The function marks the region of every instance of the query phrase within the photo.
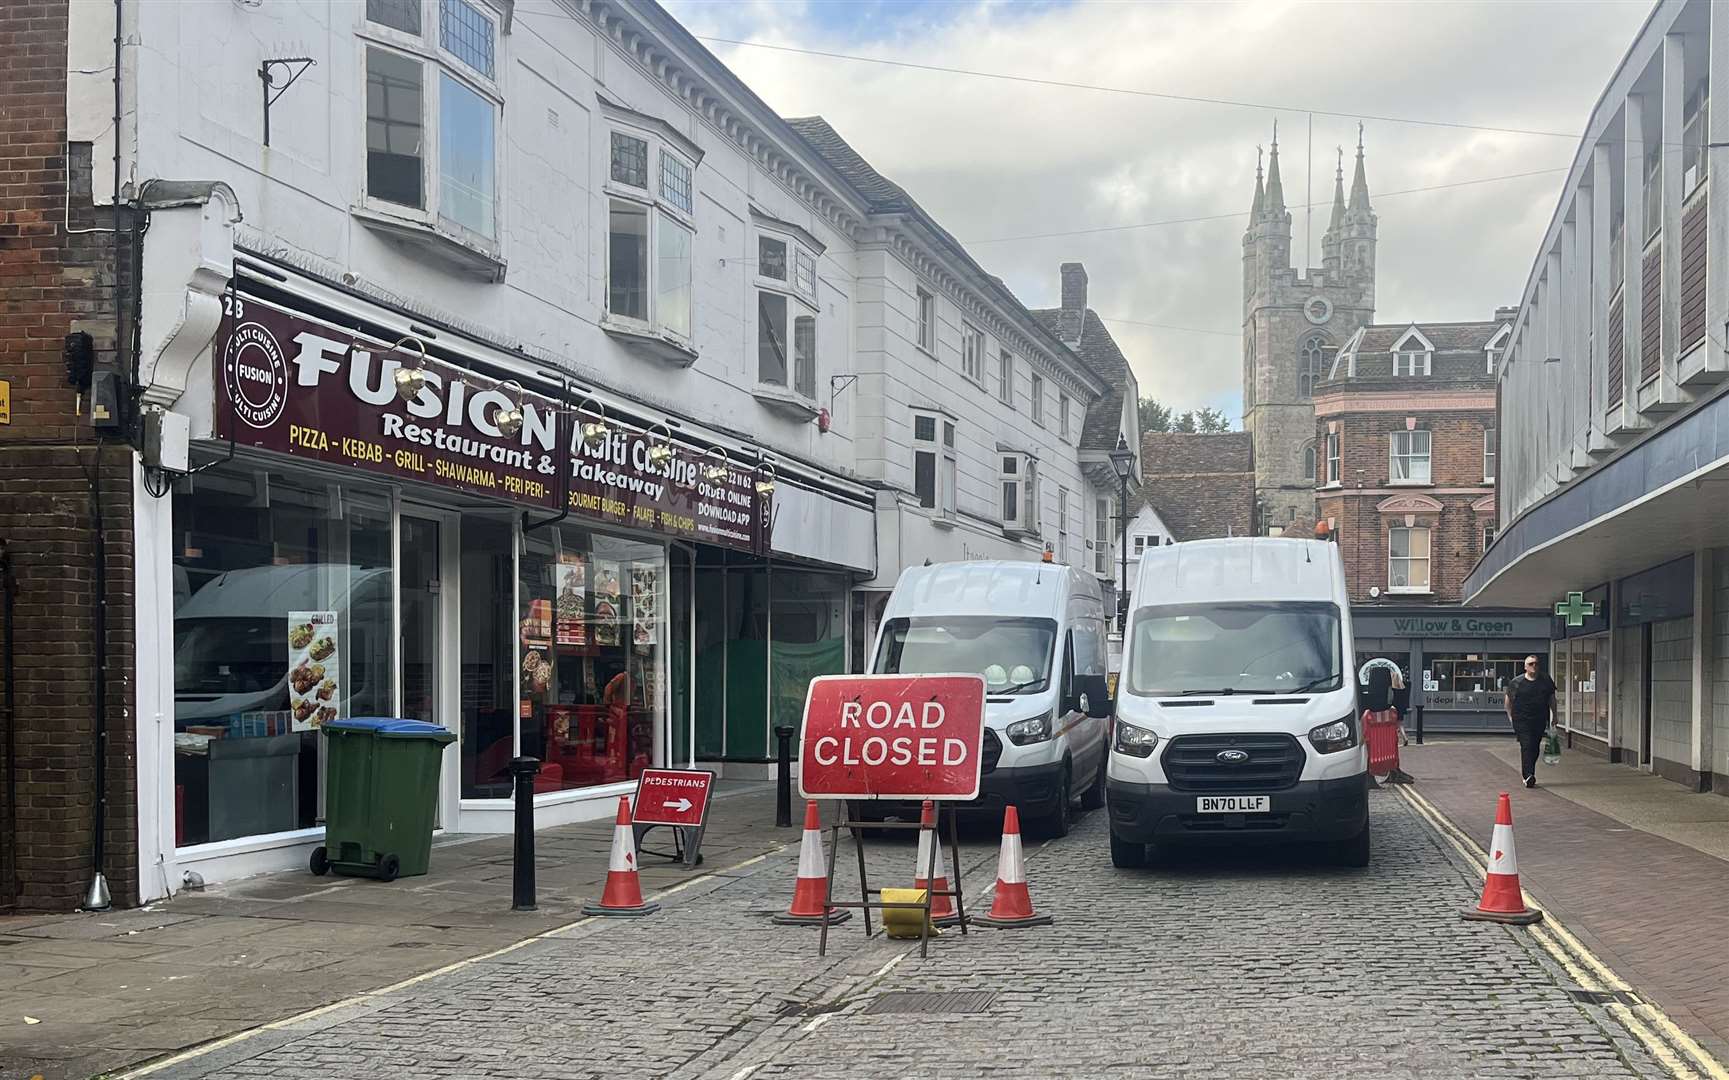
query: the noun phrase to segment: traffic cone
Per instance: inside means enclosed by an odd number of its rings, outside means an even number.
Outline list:
[[[1543,920],[1543,911],[1526,907],[1518,875],[1509,794],[1502,791],[1499,798],[1498,808],[1489,851],[1490,859],[1482,897],[1478,907],[1462,911],[1462,917],[1468,920],[1490,921],[1518,925],[1529,925]]]
[[[851,911],[825,906],[828,884],[821,844],[819,810],[816,801],[807,801],[795,890],[792,903],[788,910],[774,915],[771,921],[781,925],[834,925],[851,917]]]
[[[1053,921],[1051,916],[1034,914],[1026,881],[1024,859],[1017,808],[1010,804],[1005,811],[997,881],[990,910],[984,917],[975,919],[974,923],[999,928],[1015,928],[1048,925]]]
[[[941,843],[936,834],[934,802],[927,800],[923,803],[915,869],[914,890],[930,889],[932,895],[930,917],[931,924],[939,927],[959,923],[960,917],[953,902],[953,896],[938,895],[950,891]],[[935,849],[935,878],[932,882],[924,877],[930,867],[933,844]]]
[[[608,874],[600,903],[585,905],[582,910],[583,915],[625,916],[644,916],[659,910],[661,904],[643,901],[633,840],[629,796],[620,796],[615,831],[610,854]]]

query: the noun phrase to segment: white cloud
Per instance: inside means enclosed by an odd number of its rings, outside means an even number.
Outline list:
[[[1557,132],[1577,131],[1649,9],[1647,3],[1101,3],[1036,9],[997,3],[896,8],[849,31],[816,4],[707,4],[676,0],[669,7],[694,33],[1047,79],[1195,96],[1278,103],[1287,201],[1293,205],[1295,251],[1304,245],[1308,107],[1346,114],[1313,117],[1314,263],[1330,200],[1335,146],[1355,144],[1355,112],[1365,113],[1369,182],[1373,194],[1568,165],[1576,144],[1567,139],[1404,124],[1369,117],[1408,117]],[[1028,84],[714,44],[714,51],[783,116],[822,114],[879,170],[908,189],[950,232],[966,241],[1232,212],[1245,218],[971,247],[972,253],[1033,307],[1056,304],[1060,261],[1086,263],[1094,309],[1123,319],[1234,331],[1241,323],[1241,236],[1251,195],[1256,144],[1268,142],[1274,112]],[[1375,200],[1380,220],[1377,320],[1482,318],[1518,297],[1563,178],[1557,174]],[[1142,390],[1183,408],[1209,404],[1240,413],[1240,344],[1235,338],[1119,324],[1111,328],[1136,367]]]

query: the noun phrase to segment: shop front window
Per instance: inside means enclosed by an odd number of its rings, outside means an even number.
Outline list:
[[[355,716],[388,716],[394,712],[392,535],[388,497],[383,491],[254,465],[227,465],[179,482],[173,496],[176,845],[187,846],[314,827],[322,819],[323,751],[318,732],[328,721]]]
[[[1499,711],[1504,708],[1503,695],[1511,680],[1522,674],[1524,653],[1475,652],[1471,653],[1438,653],[1425,656],[1425,701],[1430,708],[1485,711]]]
[[[570,525],[526,534],[520,555],[518,593],[520,752],[543,761],[536,789],[543,792],[584,788],[632,780],[656,760],[656,740],[666,715],[663,672],[668,567],[665,546],[612,537]]]

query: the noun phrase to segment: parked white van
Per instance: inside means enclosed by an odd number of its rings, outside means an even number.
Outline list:
[[[969,808],[999,812],[1007,803],[1016,805],[1030,826],[1050,836],[1067,834],[1075,799],[1088,810],[1103,806],[1109,707],[1106,673],[1105,615],[1097,579],[1072,567],[1038,562],[972,561],[914,567],[904,570],[885,608],[874,654],[872,673],[980,673],[986,682],[986,716],[980,797]],[[854,803],[855,821],[916,814],[917,807],[875,802]]]
[[[1112,860],[1119,867],[1143,866],[1153,845],[1172,843],[1321,842],[1344,865],[1365,866],[1370,860],[1368,757],[1361,736],[1350,650],[1353,639],[1344,569],[1336,546],[1321,541],[1247,538],[1188,542],[1149,550],[1142,556],[1133,591],[1107,771]]]

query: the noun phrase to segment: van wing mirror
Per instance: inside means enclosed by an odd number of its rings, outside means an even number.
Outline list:
[[[1072,704],[1073,711],[1081,711],[1092,718],[1108,718],[1112,712],[1112,703],[1109,696],[1109,688],[1106,675],[1075,675],[1074,682],[1076,699]]]

